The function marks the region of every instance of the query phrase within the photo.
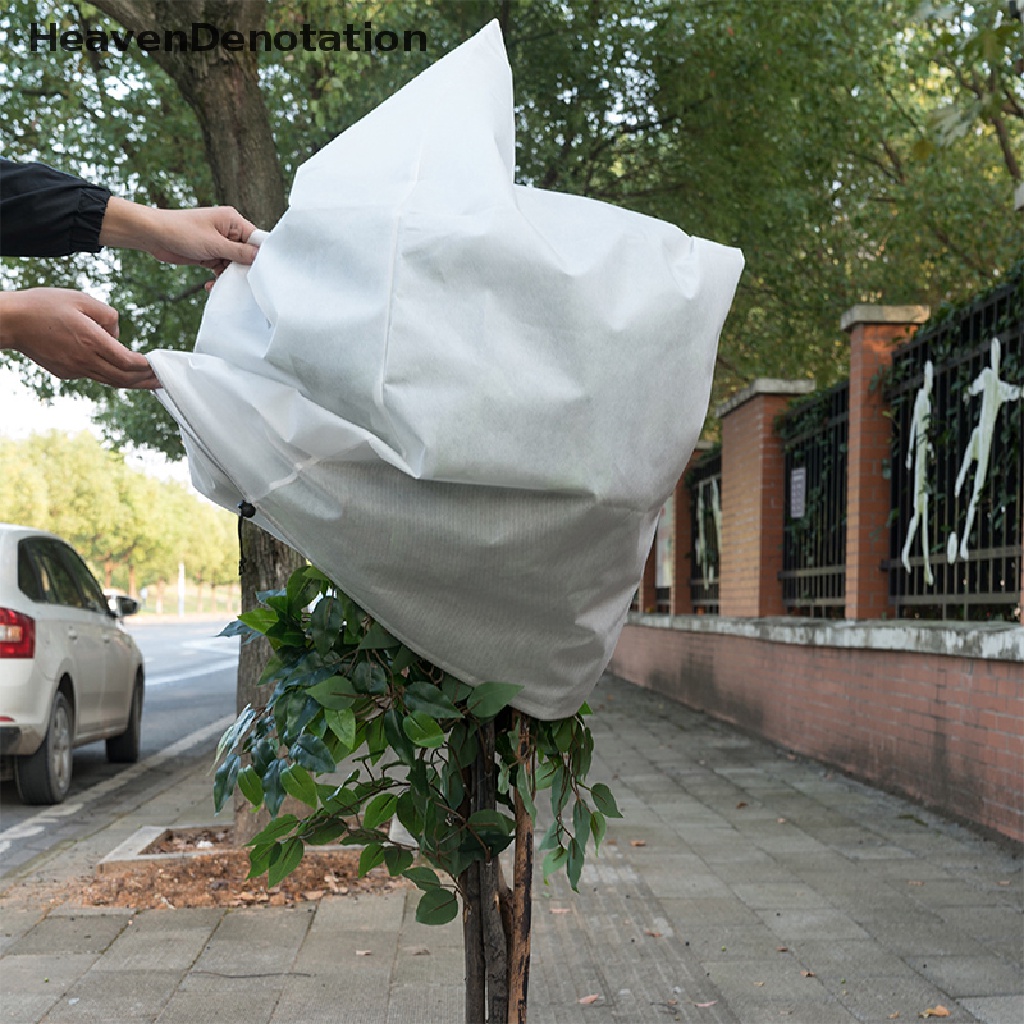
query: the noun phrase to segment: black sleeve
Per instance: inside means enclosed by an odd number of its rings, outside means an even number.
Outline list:
[[[110,191],[39,163],[18,163],[0,157],[0,256],[62,256],[77,252],[95,252],[100,249],[99,234]]]

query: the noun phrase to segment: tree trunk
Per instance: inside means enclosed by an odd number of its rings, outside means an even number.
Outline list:
[[[475,1024],[526,1024],[530,950],[533,837],[532,821],[517,793],[514,885],[511,894],[505,886],[498,859],[472,864],[458,879],[463,898],[463,926],[466,978],[465,1023]],[[463,774],[467,793],[461,811],[466,816],[478,810],[496,810],[495,763],[495,729],[493,721],[480,729],[478,758]],[[515,713],[522,724],[518,760],[529,769],[534,757],[527,717]]]
[[[272,229],[286,209],[284,181],[258,77],[257,55],[249,50],[233,51],[217,47],[206,52],[154,50],[151,55],[171,78],[197,117],[218,202],[232,206],[261,228]],[[247,34],[264,26],[269,6],[240,0],[161,0],[143,3],[139,0],[98,0],[95,6],[137,33],[205,22]],[[246,522],[242,534],[246,571],[242,573],[242,611],[257,607],[256,592],[283,587],[290,573],[304,562],[296,552]],[[236,704],[239,710],[261,699],[256,684],[269,655],[269,645],[262,639],[243,646],[239,664]],[[258,817],[248,813],[248,802],[237,792],[235,799],[235,842],[240,846],[258,830]]]

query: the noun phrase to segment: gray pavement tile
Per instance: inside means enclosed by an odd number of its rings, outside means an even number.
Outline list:
[[[351,979],[341,979],[324,975],[318,975],[312,978],[294,977],[286,979],[270,1024],[386,1024],[388,1013],[387,985],[380,987],[363,985]],[[419,1019],[411,1016],[409,1020]]]
[[[1017,996],[990,996],[967,998],[959,1001],[979,1021],[985,1024],[1019,1024],[1024,1018],[1024,998]]]
[[[798,882],[787,882],[781,883],[766,882],[760,883],[733,884],[731,887],[736,896],[753,909],[778,909],[782,908],[805,909],[819,908],[824,909],[831,909],[827,900],[809,884]]]
[[[885,948],[900,956],[954,955],[967,956],[986,956],[989,952],[983,943],[966,932],[951,926],[936,914],[919,911],[896,914],[884,913],[868,913],[857,917],[858,922],[868,934]]]
[[[11,901],[0,906],[0,954],[5,952],[40,922],[45,915],[45,909],[35,905]]]
[[[655,897],[686,897],[695,898],[718,897],[728,898],[732,894],[728,886],[715,875],[707,871],[700,873],[691,873],[684,869],[675,869],[669,857],[662,857],[648,865],[636,861],[636,870]]]
[[[856,979],[862,980],[875,976],[916,976],[915,970],[870,939],[851,939],[847,940],[796,938],[789,947],[789,952],[800,963],[802,968],[811,970],[824,980],[839,981],[845,979],[851,983]]]
[[[409,1024],[414,1021],[418,1024],[447,1024],[464,1019],[464,989],[462,985],[437,983],[427,986],[396,986],[391,990],[386,1024]],[[356,1024],[356,1018],[351,1019]]]
[[[716,925],[710,922],[706,927],[680,933],[680,937],[689,943],[690,951],[698,958],[702,965],[708,961],[769,959],[775,955],[779,946],[784,944],[774,932],[759,922],[751,925]]]
[[[759,915],[768,927],[783,939],[788,941],[800,938],[823,938],[848,939],[867,938],[868,934],[854,919],[841,911],[831,909],[791,909],[758,911]]]
[[[760,920],[752,909],[741,900],[735,897],[715,897],[701,898],[667,897],[659,897],[658,902],[666,917],[680,934],[687,934],[691,931],[709,924],[720,925],[760,925]]]
[[[908,964],[937,985],[954,996],[1024,995],[1024,979],[1018,966],[1009,964],[1001,958],[994,956],[936,956],[930,954],[907,959]]]
[[[287,979],[280,977],[261,977],[255,974],[237,977],[227,977],[212,973],[192,973],[184,978],[155,1020],[155,1024],[268,1024],[279,1001]]]
[[[779,958],[775,960],[731,961],[712,961],[705,964],[711,981],[723,994],[730,1007],[743,1022],[765,1022],[772,1020],[804,1021],[809,1024],[853,1024],[857,1020],[815,977],[803,977],[794,962]]]
[[[1015,941],[1019,960],[1024,952],[1024,918],[1017,909],[1006,907],[957,907],[955,908],[938,908],[936,913],[947,925],[967,932],[971,935],[984,941],[995,939],[1002,941]]]
[[[223,910],[211,909],[184,909],[172,912],[164,911],[151,911],[138,914],[107,950],[97,967],[101,971],[148,970],[186,972],[199,957],[224,914]]]
[[[26,955],[4,957],[0,963],[0,1019],[7,1024],[34,1024],[90,969],[97,959],[96,954],[24,954]]]
[[[106,949],[127,925],[129,918],[126,914],[77,914],[71,917],[50,916],[43,920],[7,949],[8,956],[32,953],[99,953]]]
[[[177,987],[181,977],[178,971],[139,971],[101,972],[93,969],[76,982],[59,1002],[55,1004],[43,1020],[47,1024],[144,1024],[154,1021]]]
[[[916,975],[895,974],[886,976],[872,976],[865,980],[847,979],[847,984],[837,989],[837,998],[857,1019],[868,1024],[888,1024],[889,1018],[915,1023],[926,1009],[942,1005],[950,1011],[950,1016],[943,1019],[951,1024],[974,1021],[975,1017],[939,988]]]
[[[270,908],[237,910],[226,913],[209,939],[195,966],[196,972],[208,972],[229,976],[252,975],[270,975],[286,973],[291,967],[308,929],[312,915],[310,905],[293,908]]]
[[[775,834],[761,833],[751,838],[758,847],[765,852],[774,856],[793,853],[824,852],[829,848],[812,836],[789,827],[787,822],[776,826],[778,830]]]
[[[1000,889],[970,884],[959,879],[942,879],[924,880],[924,885],[912,889],[912,897],[928,908],[954,907],[970,907],[987,906],[994,907],[1007,906],[1005,895]]]

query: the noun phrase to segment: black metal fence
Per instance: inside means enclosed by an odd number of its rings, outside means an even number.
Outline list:
[[[790,613],[842,618],[845,611],[847,461],[849,417],[849,381],[845,381],[794,406],[775,425],[783,440],[785,457],[785,523],[783,541],[783,568],[779,575],[782,585],[784,606]]]
[[[888,570],[890,600],[900,616],[951,619],[1011,619],[1020,617],[1022,488],[1024,477],[1024,396],[1024,275],[1018,266],[1006,284],[978,298],[970,306],[932,318],[895,354],[888,392],[893,419],[892,508]]]
[[[720,447],[704,458],[688,473],[686,481],[690,498],[691,534],[691,577],[689,581],[691,600],[694,613],[719,614],[720,549],[722,508],[721,503],[722,456]]]

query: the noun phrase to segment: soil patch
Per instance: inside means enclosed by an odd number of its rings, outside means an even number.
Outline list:
[[[66,902],[87,907],[118,907],[138,910],[206,907],[287,906],[331,896],[374,895],[410,885],[405,879],[390,877],[384,867],[372,869],[364,878],[357,878],[360,849],[324,851],[309,847],[298,867],[277,886],[267,887],[267,875],[248,879],[249,866],[248,850],[231,846],[229,828],[174,829],[142,851],[146,854],[167,853],[194,854],[177,860],[137,861],[120,870],[43,886],[49,904]]]

